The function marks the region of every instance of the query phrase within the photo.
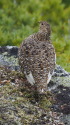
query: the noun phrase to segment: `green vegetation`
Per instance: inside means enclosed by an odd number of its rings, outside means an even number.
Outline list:
[[[51,105],[54,103],[51,101],[52,96],[51,95],[47,95],[47,97],[44,97],[46,98],[42,100],[41,98],[40,102],[39,101],[37,105],[33,96],[32,98],[33,95],[31,91],[29,91],[29,92],[25,90],[22,92],[20,91],[22,90],[17,87],[19,86],[12,86],[11,83],[6,85],[5,85],[1,87],[0,88],[0,110],[1,108],[0,116],[0,124],[3,125],[12,123],[10,124],[13,125],[33,125],[39,123],[44,123],[46,120],[46,123],[51,122],[51,123],[53,122],[49,120],[51,117],[51,120],[54,120],[54,117],[52,117],[52,112],[50,108],[50,104]],[[47,115],[47,118],[45,119],[41,117],[44,116],[44,113],[46,117]],[[35,102],[30,102],[33,101]],[[44,107],[45,104],[45,109]],[[41,104],[39,103],[41,102]],[[51,111],[51,115],[50,113]],[[17,121],[16,119],[17,117]]]
[[[39,121],[41,124],[41,125],[46,121],[48,123],[53,122],[48,119],[52,118],[50,119],[54,120],[54,117],[52,117],[52,111],[50,107],[52,106],[55,101],[53,98],[54,95],[50,92],[47,92],[47,95],[39,95],[38,93],[34,93],[34,92],[31,87],[30,90],[28,86],[25,86],[25,78],[22,77],[22,73],[17,71],[12,71],[4,67],[0,67],[1,76],[0,81],[0,125],[9,125],[11,122],[11,125],[32,125],[36,124],[38,125]],[[47,120],[43,118],[44,114],[45,114],[46,117],[47,115]],[[18,82],[15,81],[18,80]],[[37,104],[36,102],[37,100]],[[50,113],[51,111],[51,115]]]
[[[70,6],[70,0],[62,0],[62,2],[66,4],[66,6]]]
[[[49,22],[51,26],[52,30],[52,34],[51,38],[55,47],[56,52],[57,56],[57,64],[59,64],[64,67],[67,71],[70,71],[70,47],[69,32],[70,20],[69,22],[70,16],[70,5],[69,7],[70,1],[67,0],[67,2],[60,0],[41,0],[43,1],[38,0],[32,1],[34,0],[3,0],[1,1],[0,2],[0,45],[4,46],[7,45],[15,45],[19,46],[23,39],[29,35],[35,32],[37,32],[38,28],[38,24],[37,22],[41,20],[45,20]]]

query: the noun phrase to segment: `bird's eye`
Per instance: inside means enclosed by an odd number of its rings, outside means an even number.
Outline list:
[[[43,25],[43,23],[40,24]]]

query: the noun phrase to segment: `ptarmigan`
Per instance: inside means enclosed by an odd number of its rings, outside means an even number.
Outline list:
[[[50,81],[55,67],[56,62],[55,55],[55,51],[53,46],[50,40],[50,36],[51,32],[50,25],[45,21],[40,21],[42,22],[38,22],[40,23],[40,27],[38,32],[32,35],[31,35],[23,41],[19,49],[19,54],[18,52],[19,58],[19,63],[21,67],[21,70],[25,75],[29,83],[36,88],[37,92],[41,93],[39,94],[45,93],[47,89],[47,85]]]

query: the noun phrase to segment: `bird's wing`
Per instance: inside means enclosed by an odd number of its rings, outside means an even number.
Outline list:
[[[19,53],[19,63],[21,67],[22,73],[23,71],[28,81],[31,85],[34,85],[35,81],[32,73],[32,62],[33,64],[32,59],[33,57],[31,52],[32,52],[33,49],[34,51],[33,46],[33,39],[32,41],[31,37],[29,37],[23,41],[21,45],[18,53]],[[34,53],[34,52],[33,51],[33,53]]]

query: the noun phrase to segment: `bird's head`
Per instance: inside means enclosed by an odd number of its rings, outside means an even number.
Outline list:
[[[40,26],[39,31],[47,34],[50,35],[51,33],[50,25],[45,21],[41,21],[39,22]]]

